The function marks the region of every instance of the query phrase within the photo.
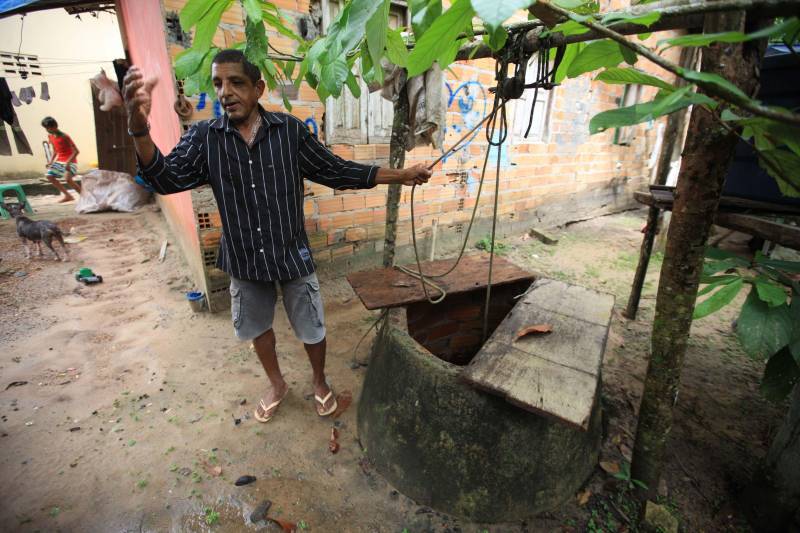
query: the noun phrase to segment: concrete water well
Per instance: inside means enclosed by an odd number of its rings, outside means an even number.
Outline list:
[[[375,468],[399,490],[418,503],[447,513],[482,522],[519,520],[556,507],[573,495],[590,474],[597,462],[601,438],[600,387],[596,386],[570,409],[582,405],[587,416],[572,423],[563,419],[557,411],[523,398],[523,408],[515,404],[513,391],[484,392],[465,380],[474,378],[477,370],[467,365],[477,353],[482,358],[480,307],[486,288],[469,283],[473,288],[452,293],[438,306],[419,300],[391,310],[375,342],[359,404],[358,417],[359,438]],[[489,329],[495,332],[485,346],[498,344],[501,330],[513,318],[517,321],[542,318],[526,304],[535,290],[523,295],[533,279],[531,275],[493,287]],[[507,350],[521,352],[525,347],[574,341],[585,326],[599,335],[603,318],[588,317],[599,324],[583,322],[586,316],[579,316],[571,334],[565,324],[573,318],[556,313],[547,316],[567,339],[561,342],[555,329],[551,340],[534,342]],[[580,350],[598,351],[602,357],[611,306],[594,314],[601,317],[608,312],[599,345],[578,342]],[[524,370],[517,370],[525,383],[534,379]],[[599,383],[599,363],[596,374],[582,378]],[[574,292],[563,300],[576,300]],[[586,353],[587,360],[599,355]]]

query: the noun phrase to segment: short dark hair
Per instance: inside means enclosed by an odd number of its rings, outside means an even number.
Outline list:
[[[241,50],[235,49],[224,49],[217,53],[212,60],[212,64],[235,63],[239,63],[241,64],[246,75],[254,84],[261,79],[261,72],[254,64],[249,61]]]
[[[47,116],[42,120],[41,125],[46,128],[51,127],[58,127],[58,123],[57,122],[53,117]]]

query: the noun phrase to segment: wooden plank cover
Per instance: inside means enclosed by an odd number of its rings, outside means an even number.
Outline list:
[[[498,395],[526,410],[549,416],[573,426],[587,430],[600,380],[600,372],[614,300],[614,296],[552,280],[539,280],[516,305],[465,369],[462,376],[467,382],[481,389]],[[548,324],[552,326],[552,333],[527,336],[517,340],[517,332],[524,327],[536,324]]]
[[[420,281],[395,268],[385,268],[375,270],[355,272],[347,276],[348,281],[366,308],[370,310],[382,308],[402,306],[426,300]],[[449,294],[455,294],[487,286],[489,259],[488,254],[472,254],[464,256],[456,269],[444,278],[437,278],[432,281],[440,286]],[[524,280],[533,280],[535,275],[521,269],[505,259],[495,256],[493,268],[493,286]],[[435,274],[447,271],[453,264],[453,258],[422,263],[422,271],[427,274]],[[428,286],[430,297],[437,297],[440,292]],[[416,264],[405,265],[412,270],[417,270]]]

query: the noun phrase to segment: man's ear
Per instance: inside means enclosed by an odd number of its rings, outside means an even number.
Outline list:
[[[263,79],[260,79],[256,82],[255,87],[259,98],[261,98],[262,97],[266,88],[266,85]]]

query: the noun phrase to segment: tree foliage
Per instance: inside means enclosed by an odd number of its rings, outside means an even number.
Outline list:
[[[502,26],[513,14],[534,4],[534,0],[453,0],[446,10],[440,0],[410,0],[411,28],[394,29],[388,28],[389,0],[347,0],[322,37],[309,42],[294,33],[295,22],[268,0],[239,0],[246,15],[245,42],[233,44],[260,68],[270,90],[305,81],[316,90],[321,100],[341,96],[346,87],[356,97],[360,96],[359,77],[370,83],[383,81],[383,64],[390,63],[406,68],[410,76],[419,75],[436,63],[443,69],[453,63],[461,46],[481,42],[497,53],[508,45],[510,28]],[[732,43],[764,38],[793,44],[800,33],[800,20],[792,16],[753,33],[732,32],[688,35],[661,39],[653,50],[630,40],[620,41],[607,38],[569,44],[556,75],[556,82],[595,72],[595,80],[610,84],[641,84],[659,88],[653,100],[599,113],[590,120],[590,133],[646,122],[697,104],[718,116],[721,126],[737,132],[754,147],[765,170],[775,178],[784,194],[800,197],[800,116],[788,110],[760,105],[722,77],[677,67],[674,71],[689,83],[682,88],[636,67],[643,53],[658,60],[649,53],[675,46],[705,46],[717,42]],[[222,15],[236,0],[189,0],[179,15],[184,32],[195,28],[194,45],[175,59],[175,75],[184,81],[185,93],[212,92],[210,62],[217,49],[211,44]],[[637,24],[644,32],[663,15],[656,9],[645,12],[616,11],[600,14],[598,2],[579,0],[540,0],[540,5],[561,11],[563,21],[542,35],[576,36],[590,31],[587,26],[613,28],[618,24]],[[294,41],[295,50],[279,50],[269,42],[274,32]],[[758,114],[753,110],[774,112],[772,117]],[[291,110],[291,103],[284,97],[285,106]],[[792,116],[794,122],[781,119]]]

